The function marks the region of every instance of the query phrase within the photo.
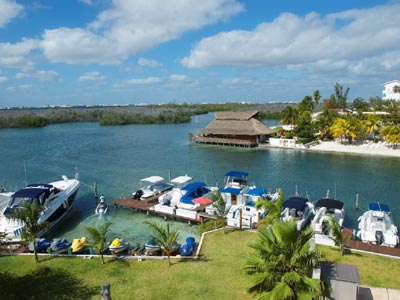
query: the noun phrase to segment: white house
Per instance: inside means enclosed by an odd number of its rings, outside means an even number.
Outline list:
[[[400,101],[400,80],[393,80],[382,84],[384,85],[384,89],[382,92],[383,96],[382,99],[385,100],[395,100]],[[395,89],[396,85],[398,87],[396,91],[395,93]]]

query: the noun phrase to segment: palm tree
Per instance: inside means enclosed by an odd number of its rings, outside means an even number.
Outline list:
[[[89,246],[95,249],[97,253],[100,253],[102,262],[103,265],[104,263],[104,256],[103,256],[106,249],[105,247],[107,235],[108,228],[113,224],[109,222],[108,222],[98,227],[100,228],[91,227],[87,227],[85,228],[87,232],[90,236],[90,240],[94,241]]]
[[[351,145],[353,139],[357,137],[359,132],[358,131],[357,124],[356,124],[350,120],[345,119],[341,118],[337,118],[334,122],[330,129],[334,138],[340,138],[342,142],[345,139],[347,139]]]
[[[211,205],[215,208],[215,212],[214,214],[219,218],[223,219],[225,224],[226,217],[231,207],[231,205],[228,205],[226,200],[224,199],[219,191],[214,191],[216,192],[211,193],[211,199],[213,200],[213,204]],[[224,233],[226,233],[225,230],[225,225],[224,228]]]
[[[282,110],[281,114],[281,118],[280,122],[283,124],[286,124],[295,125],[297,120],[298,114],[298,109],[295,108],[291,106],[287,106],[286,108]]]
[[[175,230],[171,230],[170,225],[168,222],[165,228],[160,224],[156,222],[147,221],[144,223],[146,223],[152,227],[154,234],[155,239],[157,243],[159,243],[162,248],[163,248],[165,253],[167,254],[168,260],[168,265],[171,266],[171,262],[170,258],[171,254],[175,251],[175,248],[177,240],[179,233],[177,229]]]
[[[317,109],[319,102],[321,98],[321,96],[319,90],[315,90],[313,93],[314,103],[314,108]]]
[[[343,256],[344,254],[344,242],[350,238],[350,236],[344,236],[342,230],[341,226],[338,222],[336,218],[333,216],[329,216],[329,223],[331,235],[330,238],[334,241],[335,245],[335,246],[339,247],[341,255]]]
[[[284,197],[283,192],[280,188],[279,190],[279,194],[278,199],[274,202],[261,198],[255,203],[255,207],[259,210],[261,209],[265,209],[266,217],[262,219],[259,223],[259,228],[267,226],[271,224],[280,218],[280,216],[282,209],[282,205]]]
[[[311,229],[299,233],[295,224],[292,220],[291,222],[275,222],[271,226],[263,228],[259,230],[259,238],[251,243],[250,247],[255,250],[248,258],[245,268],[248,274],[253,276],[253,281],[248,290],[257,293],[257,299],[286,300],[317,299],[321,294],[320,280],[310,278],[311,269],[315,264],[320,255],[317,250],[311,250],[309,241],[313,234]]]
[[[371,117],[367,119],[362,121],[362,123],[366,128],[366,130],[368,134],[373,136],[373,139],[375,143],[376,134],[379,130],[381,125],[381,120],[378,119],[373,117]]]
[[[10,217],[13,219],[19,220],[23,225],[22,229],[21,238],[26,244],[33,243],[34,255],[35,263],[39,263],[36,246],[36,239],[40,233],[44,231],[49,229],[49,223],[47,222],[39,223],[39,220],[44,209],[44,207],[37,207],[37,205],[33,203],[31,204],[28,202],[24,202],[22,207],[16,208],[12,215]]]

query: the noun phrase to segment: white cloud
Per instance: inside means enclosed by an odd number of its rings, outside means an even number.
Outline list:
[[[30,68],[35,64],[27,58],[30,53],[38,47],[38,41],[33,39],[23,39],[22,41],[14,44],[8,43],[0,43],[0,66],[10,68]]]
[[[18,4],[13,0],[0,0],[0,28],[4,27],[6,24],[10,22],[10,20],[17,16],[23,9],[23,6]]]
[[[4,76],[0,76],[0,83],[3,83],[7,81],[8,79],[8,78]]]
[[[149,85],[157,83],[159,83],[163,80],[159,77],[148,77],[146,78],[139,78],[131,79],[123,81],[124,84],[135,85]]]
[[[88,72],[86,73],[85,73],[79,77],[79,81],[102,81],[106,80],[106,77],[102,76],[99,72]]]
[[[7,90],[12,91],[18,90],[22,90],[29,89],[33,87],[33,85],[27,84],[21,84],[23,85],[12,86],[8,87]]]
[[[34,70],[32,71],[25,71],[17,73],[15,76],[16,79],[30,78],[34,78],[40,81],[60,81],[62,80],[60,76],[57,72],[49,70]]]
[[[114,0],[112,6],[98,15],[97,19],[86,28],[58,28],[44,31],[42,46],[45,55],[51,62],[62,62],[70,64],[96,63],[101,64],[118,64],[131,55],[142,52],[162,43],[178,38],[183,34],[226,19],[242,11],[244,6],[235,0],[189,0],[185,1],[177,0],[170,0],[166,6],[164,0],[156,0],[138,1],[133,5],[132,0]]]
[[[146,59],[141,57],[141,58],[138,59],[138,65],[144,67],[160,67],[163,65],[157,61],[158,60],[150,59]]]
[[[89,6],[93,5],[93,4],[92,0],[79,0],[79,2],[81,2],[87,5],[91,5]]]
[[[284,13],[271,22],[259,24],[253,31],[237,30],[221,33],[201,40],[194,46],[189,55],[181,60],[182,64],[189,68],[203,68],[219,66],[232,67],[259,67],[273,70],[282,69],[301,71],[337,70],[353,72],[358,74],[372,68],[384,68],[383,60],[387,61],[387,67],[399,69],[399,63],[396,57],[392,57],[393,62],[387,59],[388,53],[397,52],[400,44],[400,4],[380,6],[369,9],[351,10],[325,16],[321,16],[315,13],[311,13],[303,17],[288,13]]]

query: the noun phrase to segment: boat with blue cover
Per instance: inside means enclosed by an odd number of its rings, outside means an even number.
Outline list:
[[[66,239],[64,238],[56,238],[58,239],[53,239],[53,241],[50,246],[51,252],[57,254],[66,253],[71,246],[73,244]]]
[[[180,255],[184,256],[188,256],[192,255],[193,252],[195,248],[195,238],[193,237],[187,237],[186,239],[186,243],[181,247],[180,251]]]
[[[357,237],[361,239],[364,242],[369,242],[375,244],[384,246],[395,247],[399,242],[398,229],[394,224],[393,220],[391,216],[391,212],[390,207],[386,204],[378,202],[374,202],[368,204],[368,210],[363,215],[358,218],[359,223],[358,228]]]
[[[36,244],[36,251],[40,253],[41,252],[46,252],[48,248],[52,244],[47,239],[43,238],[39,238],[35,240]],[[30,252],[32,252],[34,251],[33,242],[31,242],[28,244],[28,248]]]
[[[157,253],[161,248],[160,244],[156,241],[156,238],[152,236],[145,244],[146,255],[153,255]]]

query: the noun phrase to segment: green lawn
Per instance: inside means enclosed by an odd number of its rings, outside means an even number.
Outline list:
[[[147,260],[140,262],[135,260],[106,258],[106,264],[102,266],[100,258],[88,260],[78,258],[40,257],[41,262],[36,265],[32,256],[0,257],[0,273],[1,299],[99,299],[100,287],[103,282],[111,283],[111,291],[113,299],[178,299],[249,299],[253,298],[245,291],[250,279],[246,274],[243,269],[247,254],[251,249],[247,246],[250,241],[258,236],[254,233],[248,232],[232,231],[225,234],[221,231],[207,235],[202,249],[201,258],[196,261],[175,259],[173,265],[169,268],[167,260]],[[400,288],[400,281],[395,275],[400,267],[400,260],[362,254],[350,254],[340,257],[336,249],[331,250],[327,247],[320,247],[328,260],[337,260],[343,263],[354,264],[358,266],[361,277],[361,284],[395,288]],[[46,266],[51,270],[46,273]]]

